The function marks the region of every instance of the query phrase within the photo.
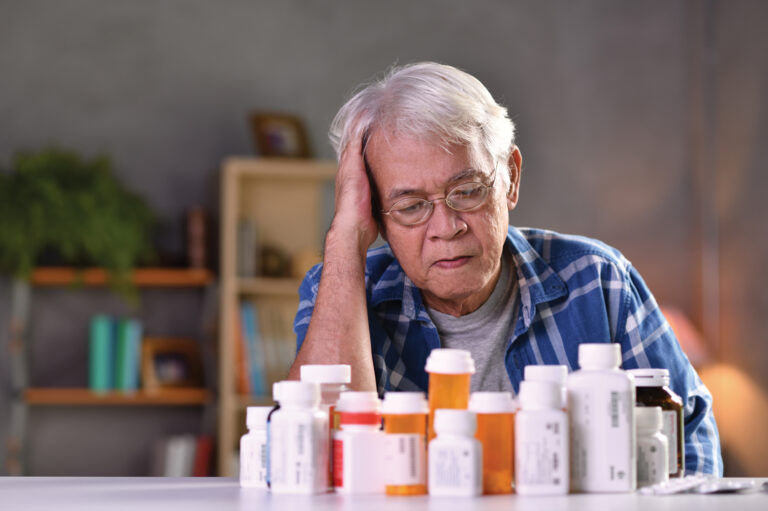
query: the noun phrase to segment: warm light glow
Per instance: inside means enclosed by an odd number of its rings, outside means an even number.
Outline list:
[[[715,416],[717,421],[722,445],[730,457],[738,461],[739,468],[745,473],[733,474],[733,468],[725,467],[726,475],[755,476],[764,476],[768,471],[768,435],[766,435],[766,424],[768,424],[768,393],[742,371],[730,364],[714,363],[699,370],[700,377],[713,395]]]
[[[669,323],[684,352],[693,366],[698,368],[711,361],[711,353],[707,343],[698,330],[684,313],[675,307],[662,306],[661,311]]]

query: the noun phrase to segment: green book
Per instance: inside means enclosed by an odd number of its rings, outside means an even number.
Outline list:
[[[97,315],[92,318],[90,325],[89,354],[89,386],[92,391],[97,392],[106,392],[112,389],[112,366],[114,349],[113,332],[113,327],[111,319],[107,316],[103,315]]]

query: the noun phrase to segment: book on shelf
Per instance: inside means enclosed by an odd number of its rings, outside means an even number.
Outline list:
[[[204,477],[212,475],[213,438],[208,435],[180,434],[163,438],[156,442],[154,448],[151,475],[162,477]]]
[[[250,301],[242,301],[240,304],[240,320],[246,365],[248,371],[251,394],[258,395],[265,395],[266,390],[265,371],[266,366],[265,355],[265,345],[259,320],[259,314],[256,305]]]
[[[93,392],[104,393],[114,390],[118,390],[127,393],[132,393],[138,390],[140,386],[142,327],[140,322],[134,319],[119,319],[102,314],[92,317],[90,325],[89,352],[89,387]]]
[[[236,249],[237,267],[238,276],[248,278],[255,277],[258,271],[259,264],[258,259],[259,248],[258,243],[258,235],[256,225],[251,219],[246,218],[242,218],[238,221],[237,230],[237,245]]]

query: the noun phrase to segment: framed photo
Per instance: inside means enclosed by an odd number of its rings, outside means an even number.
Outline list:
[[[188,339],[162,338],[144,338],[142,345],[142,367],[141,371],[143,386],[146,390],[153,390],[165,388],[190,387],[197,387],[202,386],[202,370],[199,345],[196,341]]]
[[[256,147],[262,157],[310,158],[310,152],[302,121],[296,116],[272,113],[255,112],[250,115],[251,128]]]

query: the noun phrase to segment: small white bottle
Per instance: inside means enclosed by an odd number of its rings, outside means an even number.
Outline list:
[[[648,486],[669,480],[668,465],[668,438],[662,433],[663,419],[661,407],[635,407],[637,433],[637,483],[638,487]]]
[[[579,345],[579,364],[581,369],[570,374],[567,380],[570,435],[571,491],[576,492],[599,493],[608,492],[633,492],[636,487],[636,457],[634,412],[635,388],[632,377],[620,369],[621,355],[619,344],[611,343],[585,343]]]
[[[385,490],[385,472],[382,468],[383,458],[382,448],[385,439],[381,426],[381,403],[376,392],[342,392],[336,406],[340,421],[340,429],[333,433],[333,485],[336,493],[353,494],[383,494]]]
[[[328,414],[319,408],[320,400],[320,389],[318,384],[298,381],[283,381],[275,383],[273,393],[281,407],[272,413],[269,425],[270,431],[270,480],[272,492],[287,494],[306,494],[323,493],[328,491],[328,449],[329,443]]]
[[[267,488],[267,458],[268,454],[267,435],[267,417],[273,407],[269,406],[249,406],[246,413],[246,425],[249,432],[242,436],[240,442],[240,487],[257,488]]]
[[[568,368],[564,365],[529,365],[524,367],[524,381],[546,381],[556,383],[561,389],[561,404],[557,407],[563,410],[567,410],[567,390],[566,386],[568,373]]]
[[[516,492],[520,495],[560,495],[568,493],[569,485],[568,420],[566,412],[562,410],[562,394],[560,385],[549,381],[521,381],[518,399],[520,408],[517,413],[515,424],[515,460]]]
[[[474,436],[476,429],[476,418],[473,412],[457,409],[435,409],[434,428],[438,436],[428,443],[428,480],[429,494],[436,496],[476,496],[482,494],[482,446]]]

